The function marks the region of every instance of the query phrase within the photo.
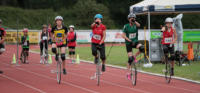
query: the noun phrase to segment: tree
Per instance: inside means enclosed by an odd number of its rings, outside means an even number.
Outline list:
[[[114,23],[111,19],[110,17],[109,10],[105,5],[101,4],[97,4],[95,0],[78,0],[78,1],[71,9],[67,9],[69,10],[65,12],[67,13],[63,15],[65,16],[63,17],[68,18],[72,17],[70,18],[75,22],[71,22],[77,25],[78,26],[80,26],[88,29],[89,27],[90,29],[90,24],[92,23],[94,19],[94,15],[99,13],[103,15],[103,21],[107,26],[107,28],[113,28],[114,24]],[[67,23],[69,23],[68,21]]]

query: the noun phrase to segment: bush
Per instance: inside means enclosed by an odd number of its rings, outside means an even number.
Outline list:
[[[4,7],[0,7],[0,19],[4,20],[3,21],[3,25],[7,27],[5,28],[16,29],[18,25],[19,30],[20,29],[23,28],[27,27],[25,28],[34,29],[40,29],[43,23],[44,24],[45,24],[53,22],[54,18],[57,14],[51,9],[47,9],[31,10],[25,10],[20,8]],[[20,24],[17,24],[17,20],[18,22]]]

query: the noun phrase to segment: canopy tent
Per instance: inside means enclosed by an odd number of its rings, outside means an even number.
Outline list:
[[[151,33],[150,26],[150,16],[151,14],[155,14],[172,13],[195,13],[200,12],[200,0],[143,0],[143,1],[131,6],[130,7],[130,13],[133,13],[137,15],[144,14],[148,14],[148,27],[149,33]],[[177,23],[181,25],[180,27],[182,27],[182,23],[181,22],[180,24],[182,16],[180,19],[174,18],[175,22],[178,20],[180,21]],[[151,50],[150,46],[151,42],[150,41],[152,40],[149,40],[149,51]],[[149,34],[149,37],[151,37],[151,34]],[[151,52],[149,52],[149,55],[151,55]],[[180,31],[180,32],[184,32],[182,31],[184,30]],[[183,28],[179,28],[181,29]]]
[[[150,12],[153,13],[173,13],[171,12],[176,13],[188,13],[199,12],[200,10],[200,0],[145,0],[141,2],[134,5],[130,6],[130,12],[137,14],[142,14]]]

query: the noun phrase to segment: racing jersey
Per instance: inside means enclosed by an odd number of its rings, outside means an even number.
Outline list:
[[[92,43],[94,43],[99,44],[103,38],[103,32],[106,31],[106,26],[102,24],[101,24],[97,27],[96,23],[92,28],[92,38],[91,39]],[[104,42],[103,41],[103,43],[104,43]]]

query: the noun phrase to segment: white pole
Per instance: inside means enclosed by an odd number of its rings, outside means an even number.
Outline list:
[[[151,40],[151,36],[150,23],[150,11],[148,11],[148,28],[149,32],[148,30],[149,34],[149,60],[151,60],[151,56],[150,58],[151,54],[150,43],[151,43],[150,40]]]
[[[19,41],[18,43],[19,37],[19,32],[18,34],[19,30],[18,31],[19,27],[18,29],[19,25],[19,19],[17,17],[17,55],[16,60],[17,58],[16,62],[17,60],[16,65],[19,66],[19,58],[18,60],[19,56]]]

